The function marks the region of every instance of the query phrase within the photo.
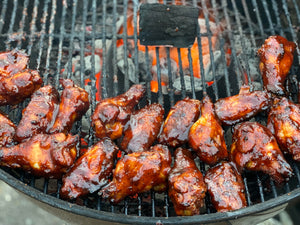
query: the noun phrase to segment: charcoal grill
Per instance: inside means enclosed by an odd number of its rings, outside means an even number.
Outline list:
[[[40,70],[45,83],[59,87],[59,77],[70,78],[90,91],[92,113],[99,97],[105,98],[118,95],[128,89],[133,82],[144,83],[148,87],[146,101],[161,103],[167,111],[178,100],[187,96],[200,99],[206,93],[215,100],[237,93],[242,83],[251,82],[251,60],[257,58],[256,50],[269,35],[279,34],[296,43],[300,37],[300,3],[296,0],[265,0],[259,1],[211,0],[209,5],[205,0],[182,0],[183,4],[199,7],[205,20],[206,33],[198,29],[197,36],[199,51],[199,61],[201,74],[205,74],[203,62],[201,38],[208,37],[211,63],[212,81],[209,86],[202,76],[200,90],[196,88],[196,80],[191,72],[188,82],[184,78],[183,69],[179,66],[180,91],[175,90],[172,81],[171,61],[167,50],[167,75],[171,81],[165,94],[161,83],[161,66],[159,61],[156,66],[158,83],[158,93],[153,93],[150,89],[151,74],[150,59],[147,47],[144,58],[145,62],[143,74],[139,65],[141,60],[138,53],[138,13],[139,5],[148,1],[128,0],[90,0],[84,1],[72,0],[0,0],[0,43],[1,51],[17,48],[25,50],[30,56],[29,68]],[[248,207],[228,213],[215,213],[207,196],[206,204],[201,215],[189,217],[177,217],[166,193],[161,194],[150,192],[126,199],[118,205],[111,205],[95,194],[69,202],[60,199],[59,192],[61,185],[61,180],[39,178],[18,170],[0,168],[0,178],[41,206],[54,214],[75,224],[118,223],[141,224],[203,224],[207,223],[224,224],[255,224],[271,217],[284,210],[289,201],[300,196],[300,164],[288,159],[294,171],[294,176],[284,185],[278,188],[265,174],[244,172],[243,177],[246,188]],[[223,23],[223,30],[218,35],[219,44],[218,49],[221,54],[221,59],[218,63],[225,64],[219,77],[211,43],[212,34],[209,21],[212,15],[216,24]],[[300,66],[300,51],[298,47],[288,81],[290,96],[296,101],[299,92]],[[84,135],[86,141],[90,146],[96,141],[89,125],[89,113],[75,125],[72,132]],[[20,121],[22,109],[26,106],[26,101],[15,107],[8,106],[2,108],[16,124]],[[134,34],[128,36],[126,24],[129,10],[133,14]],[[117,40],[123,40],[123,69],[118,66],[118,52]],[[230,63],[226,65],[226,45],[231,49]],[[174,4],[179,1],[164,0],[163,4]],[[201,171],[205,173],[205,165],[199,161]],[[191,51],[189,47],[187,60],[192,61]],[[132,58],[128,58],[129,47],[134,54]],[[124,31],[121,35],[118,30],[123,26]],[[230,128],[225,132],[230,138]],[[128,45],[129,40],[133,41],[133,46]],[[160,48],[156,48],[156,54],[159,55]],[[178,49],[178,55],[181,62],[181,53]],[[147,103],[141,102],[139,108]],[[148,0],[149,4],[157,1]],[[257,83],[261,83],[258,77]]]

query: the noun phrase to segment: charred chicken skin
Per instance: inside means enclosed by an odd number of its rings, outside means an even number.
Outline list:
[[[34,70],[27,69],[28,57],[25,53],[17,50],[12,51],[0,53],[0,105],[13,105],[17,104],[21,102],[28,97],[42,85],[42,80],[38,72]]]
[[[224,161],[209,169],[206,174],[204,180],[207,185],[209,195],[210,195],[212,203],[215,208],[218,212],[225,212],[239,209],[247,206],[245,194],[245,188],[242,177],[236,168],[234,162],[226,162]]]
[[[235,126],[233,136],[233,140],[231,148],[231,152],[230,157],[233,162],[235,162],[239,169],[242,170],[243,168],[254,171],[261,171],[267,174],[278,184],[280,184],[287,180],[293,175],[292,170],[290,166],[284,158],[275,138],[272,134],[271,131],[262,125],[256,122],[245,122]]]
[[[62,132],[67,133],[71,130],[74,122],[81,119],[81,117],[85,114],[89,107],[89,94],[84,89],[79,87],[75,85],[73,81],[69,79],[61,79],[60,82],[64,89],[61,96],[61,101],[59,105],[59,109],[54,123],[52,127],[50,128],[49,133],[58,133]]]
[[[101,140],[97,143],[89,148],[75,163],[73,167],[67,172],[63,178],[63,183],[62,187],[60,191],[61,196],[66,199],[74,199],[87,194],[92,193],[98,190],[103,186],[107,184],[109,178],[112,174],[114,163],[117,153],[119,150],[115,144],[110,140],[110,139],[106,138]]]
[[[14,138],[16,130],[16,125],[5,115],[1,113],[0,114],[0,148],[3,147],[8,147],[14,145]]]
[[[168,193],[170,198],[173,203],[175,211],[178,216],[189,216],[196,215],[200,214],[200,210],[204,203],[205,194],[207,189],[206,185],[204,182],[202,173],[198,169],[193,159],[191,152],[187,149],[177,148],[175,152],[175,163],[169,174],[168,181],[168,186],[169,188]]]
[[[37,134],[45,133],[51,124],[54,119],[54,112],[56,111],[59,104],[59,95],[57,91],[54,87],[48,85],[39,89],[33,94],[29,103],[27,107],[23,110],[22,114],[22,118],[17,128],[16,133],[16,140],[21,142]]]
[[[122,136],[125,125],[129,119],[135,107],[145,94],[146,88],[142,85],[138,84],[134,85],[125,93],[115,97],[101,100],[97,105],[95,110],[92,116],[92,125],[95,131],[95,135],[99,138],[108,137],[114,140],[119,138]]]
[[[259,67],[262,75],[264,87],[267,91],[271,92],[278,95],[285,95],[285,81],[293,62],[293,55],[296,48],[296,44],[280,36],[270,36],[261,47],[258,51],[258,55],[260,56],[260,62]]]
[[[171,109],[168,114],[163,126],[162,131],[159,137],[159,143],[166,144],[171,147],[178,147],[188,141],[188,135],[190,128],[193,124],[199,117],[200,113],[200,101],[193,99],[185,98],[185,99],[178,101]]]
[[[17,145],[10,147],[4,147],[0,149],[0,165],[12,168],[21,168],[37,176],[41,176],[49,178],[61,178],[64,173],[72,166],[77,156],[77,152],[76,145],[78,141],[78,136],[73,136],[62,133],[52,134],[53,135],[45,134],[38,134],[27,140]]]
[[[275,99],[274,104],[271,109],[268,116],[268,124],[267,126],[274,135],[282,151],[286,154],[292,155],[293,159],[300,162],[300,107],[284,97],[280,99]]]
[[[152,189],[159,192],[165,191],[167,187],[167,181],[169,172],[171,168],[171,155],[167,147],[159,144],[154,146],[149,150],[142,152],[136,152],[126,155],[121,159],[117,162],[116,167],[113,173],[113,178],[111,182],[102,189],[99,193],[103,198],[108,199],[113,203],[117,203],[124,199],[126,196],[130,196],[135,194],[140,193],[146,192]]]
[[[201,160],[210,165],[216,164],[218,162],[223,159],[227,159],[228,155],[227,149],[224,137],[224,132],[219,120],[216,116],[214,109],[214,105],[207,95],[202,101],[201,112],[201,116],[192,126],[189,132],[188,140],[189,138],[189,144],[192,148],[197,154],[200,159]]]
[[[250,118],[254,116],[260,112],[269,108],[270,104],[270,95],[265,91],[256,91],[250,92],[250,87],[246,85],[242,86],[238,95],[230,96],[216,101],[215,106],[215,110],[218,117],[221,121],[223,125],[232,125]]]
[[[137,111],[132,114],[128,123],[127,127],[124,132],[124,136],[121,143],[121,148],[127,153],[137,152],[147,150],[149,149],[156,139],[160,131],[161,126],[163,122],[164,112],[163,108],[160,104],[154,103],[147,106]]]

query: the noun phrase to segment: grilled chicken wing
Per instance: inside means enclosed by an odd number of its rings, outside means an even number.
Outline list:
[[[124,132],[124,136],[121,143],[121,148],[127,153],[129,153],[141,151],[148,150],[153,143],[156,139],[160,131],[161,126],[163,122],[164,113],[164,109],[160,104],[154,103],[143,108],[133,113],[130,118],[128,126]]]
[[[267,109],[270,105],[270,95],[265,91],[256,91],[250,92],[250,87],[245,85],[240,88],[240,94],[220,99],[215,103],[215,111],[218,117],[224,125],[232,125],[250,118],[254,116],[260,112]]]
[[[25,53],[17,50],[12,51],[0,53],[0,105],[13,105],[17,104],[21,102],[28,97],[42,85],[42,80],[38,72],[34,70],[27,69],[28,57]]]
[[[76,159],[77,153],[76,145],[78,141],[78,136],[73,136],[62,133],[58,133],[50,135],[46,134],[38,134],[34,136],[26,141],[14,146],[10,147],[4,147],[0,149],[0,165],[12,168],[21,168],[37,176],[41,176],[51,178],[60,178],[67,170],[67,169],[71,167]]]
[[[300,107],[284,97],[280,99],[275,99],[274,104],[271,109],[268,116],[268,124],[267,126],[276,138],[281,150],[285,153],[291,154],[294,160],[300,161]]]
[[[296,48],[296,44],[280,36],[270,36],[258,51],[258,55],[260,56],[260,62],[259,67],[262,75],[264,87],[266,90],[278,95],[285,95],[285,89],[284,85],[285,81],[293,62],[293,55]]]
[[[8,147],[14,144],[14,138],[16,130],[16,125],[6,116],[5,115],[0,113],[0,148],[3,147]]]
[[[198,169],[193,159],[191,152],[186,149],[177,148],[175,152],[175,163],[169,174],[168,181],[168,186],[169,188],[168,193],[170,198],[173,203],[176,214],[180,216],[189,216],[196,215],[200,214],[200,210],[204,203],[205,194],[207,189],[206,185],[204,182],[202,173]]]
[[[6,52],[1,52],[0,55],[0,76],[8,77],[9,76],[13,74],[15,74],[26,69],[27,68],[28,60],[29,60],[28,55],[21,51],[17,50],[14,50]]]
[[[61,96],[61,101],[59,105],[59,109],[54,123],[52,127],[50,128],[49,133],[58,133],[62,132],[66,133],[70,131],[74,122],[81,119],[81,117],[85,114],[89,107],[89,94],[83,89],[74,84],[73,80],[67,79],[61,79],[60,82],[64,89]]]
[[[189,144],[196,153],[201,160],[210,165],[212,165],[228,157],[227,149],[224,137],[224,132],[222,127],[217,117],[216,117],[213,104],[207,95],[202,101],[201,112],[201,116],[192,126],[189,132],[188,140],[189,138]]]
[[[292,169],[288,163],[286,162],[274,136],[272,134],[267,128],[260,124],[256,122],[245,122],[235,126],[234,131],[230,157],[232,161],[236,163],[239,169],[245,168],[246,169],[256,171],[261,171],[267,174],[278,184],[279,184],[289,179],[292,175]]]
[[[166,144],[172,147],[178,147],[188,141],[188,135],[190,128],[193,124],[199,117],[200,113],[200,101],[193,99],[186,98],[179,101],[171,108],[165,121],[163,127],[162,132],[159,137],[159,143]]]
[[[34,70],[27,69],[23,71],[13,74],[9,76],[1,76],[0,74],[0,105],[14,105],[19,103],[31,96],[31,94],[41,87],[42,83],[43,83],[41,78],[38,72]]]
[[[60,193],[63,198],[72,199],[91,193],[93,193],[98,190],[103,186],[108,183],[108,179],[112,174],[114,163],[117,153],[119,150],[117,147],[110,139],[106,138],[101,140],[93,146],[89,147],[87,151],[77,160],[72,168],[64,175],[63,180],[63,184]]]
[[[224,161],[209,169],[206,174],[204,180],[207,185],[208,191],[211,197],[212,204],[218,212],[225,212],[239,209],[247,206],[245,194],[245,188],[242,177],[236,168],[234,162],[226,162]]]
[[[33,94],[29,103],[27,107],[23,110],[22,114],[22,118],[16,130],[16,140],[20,142],[24,141],[26,139],[30,138],[36,134],[41,133],[46,133],[49,127],[54,119],[55,112],[59,104],[59,95],[57,91],[54,87],[48,85],[39,89]]]
[[[108,137],[114,140],[119,138],[122,136],[124,127],[128,120],[129,120],[130,116],[133,111],[134,107],[138,104],[139,100],[144,96],[146,89],[143,85],[138,84],[134,85],[125,93],[115,97],[101,100],[97,105],[93,115],[92,116],[92,125],[95,131],[95,135],[99,138]]]
[[[152,189],[160,192],[166,190],[167,184],[167,179],[169,172],[171,168],[171,155],[167,147],[159,144],[154,146],[148,151],[141,152],[137,152],[126,155],[121,159],[117,162],[116,167],[113,173],[113,178],[111,182],[102,189],[99,193],[103,198],[108,199],[113,203],[117,203],[124,199],[127,196],[133,195],[137,193],[141,193],[146,192]]]

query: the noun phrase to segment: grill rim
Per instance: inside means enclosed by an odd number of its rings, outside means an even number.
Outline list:
[[[1,169],[0,170],[0,179],[15,189],[32,198],[48,205],[78,215],[109,222],[116,222],[126,224],[156,224],[159,222],[162,224],[182,224],[208,223],[234,220],[248,216],[256,216],[257,213],[262,213],[266,211],[285,204],[296,198],[300,198],[300,187],[275,198],[259,203],[248,206],[244,208],[233,211],[222,213],[221,212],[191,216],[161,217],[135,216],[112,212],[107,212],[89,208],[65,201],[45,193],[29,185],[24,185],[24,183],[18,179]]]

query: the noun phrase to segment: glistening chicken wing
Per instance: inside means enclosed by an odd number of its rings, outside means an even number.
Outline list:
[[[81,117],[85,114],[89,107],[89,94],[84,89],[79,87],[75,85],[73,81],[69,79],[61,79],[60,82],[64,89],[61,96],[61,101],[59,105],[59,109],[54,123],[52,127],[50,128],[49,133],[58,133],[62,132],[67,133],[71,130],[74,122],[81,119]]]
[[[169,172],[171,168],[171,161],[172,163],[171,155],[167,147],[159,144],[154,146],[148,151],[141,152],[137,152],[126,155],[121,159],[117,162],[116,167],[113,173],[113,178],[111,182],[102,189],[99,193],[103,198],[108,199],[113,203],[117,203],[124,199],[126,196],[130,196],[135,194],[140,193],[146,192],[152,189],[160,192],[166,190],[167,186],[167,180]]]
[[[242,177],[236,168],[234,162],[226,162],[224,161],[209,169],[206,173],[204,180],[207,185],[208,191],[210,195],[212,203],[215,208],[218,212],[225,212],[239,209],[247,206],[245,194],[245,188]]]
[[[62,133],[52,134],[53,135],[45,134],[38,134],[27,140],[17,145],[10,147],[4,147],[0,149],[0,165],[12,168],[21,168],[37,176],[41,176],[51,178],[60,178],[73,164],[77,156],[77,152],[76,145],[78,141],[78,136],[73,136]]]
[[[144,95],[146,90],[145,86],[138,84],[134,85],[125,93],[115,97],[101,100],[97,105],[95,110],[92,116],[92,125],[95,131],[95,135],[99,138],[108,137],[114,140],[119,138],[122,136],[125,125],[129,119],[135,107]]]
[[[250,118],[262,111],[268,109],[270,105],[270,101],[271,97],[269,93],[265,91],[256,91],[250,92],[250,87],[246,85],[242,86],[238,95],[231,96],[217,100],[215,104],[215,111],[218,117],[224,125],[232,125]]]
[[[291,166],[287,162],[284,158],[275,138],[272,134],[270,130],[265,127],[257,122],[245,122],[235,126],[232,140],[231,152],[230,157],[233,162],[235,162],[239,169],[242,170],[243,168],[254,171],[261,171],[267,174],[278,184],[282,183],[287,180],[293,175]]]
[[[30,138],[36,134],[46,133],[49,127],[52,123],[55,118],[55,112],[59,104],[59,95],[57,91],[54,87],[48,85],[39,89],[33,94],[29,103],[22,113],[22,118],[17,127],[16,134],[16,140],[20,142],[24,141],[26,139]]]
[[[175,152],[175,163],[169,174],[168,181],[168,186],[169,188],[168,193],[170,198],[173,203],[175,211],[178,216],[189,216],[196,215],[200,214],[200,210],[204,203],[205,194],[207,189],[206,185],[204,182],[202,174],[197,167],[193,159],[191,152],[187,149],[177,148]]]
[[[159,137],[159,142],[162,144],[166,144],[172,147],[178,147],[188,141],[188,135],[190,128],[193,124],[199,118],[200,112],[200,106],[201,104],[199,100],[186,98],[179,101],[171,108],[165,121],[163,126],[162,131]]]
[[[0,114],[0,148],[3,147],[8,147],[14,145],[14,138],[16,130],[16,125],[5,115],[1,113]]]
[[[131,115],[127,126],[128,126],[124,132],[124,136],[120,145],[122,149],[127,153],[129,153],[141,151],[148,150],[154,142],[159,134],[162,123],[163,123],[164,111],[163,107],[157,103],[153,103],[135,112]]]
[[[201,115],[199,119],[193,124],[189,132],[188,140],[189,138],[189,144],[196,153],[201,160],[210,165],[216,164],[218,162],[223,159],[226,159],[228,156],[227,148],[224,137],[224,132],[219,120],[215,115],[214,106],[212,102],[208,96],[205,96],[202,101],[201,111]]]
[[[278,95],[285,95],[285,81],[293,62],[293,55],[296,48],[296,44],[287,40],[283,37],[276,35],[278,36],[270,36],[261,47],[258,51],[258,55],[260,56],[260,62],[259,67],[262,75],[264,87],[266,90]]]
[[[103,186],[108,183],[108,179],[112,174],[114,163],[117,153],[119,150],[115,144],[110,140],[110,139],[106,138],[101,140],[93,146],[89,147],[87,151],[82,155],[77,160],[72,168],[64,175],[63,180],[63,184],[61,189],[60,194],[63,198],[72,199],[91,193],[93,193],[98,190]]]
[[[268,116],[268,124],[267,126],[276,138],[279,145],[281,149],[284,153],[292,155],[293,159],[300,162],[300,109],[299,105],[294,104],[293,102],[284,97],[280,99],[275,99],[274,104],[271,109]]]

